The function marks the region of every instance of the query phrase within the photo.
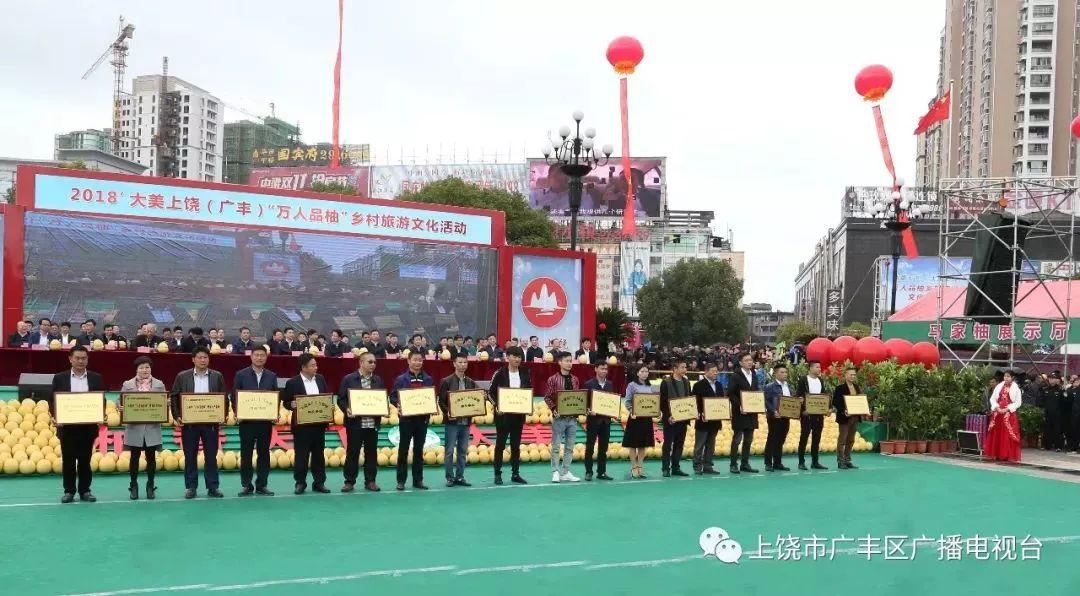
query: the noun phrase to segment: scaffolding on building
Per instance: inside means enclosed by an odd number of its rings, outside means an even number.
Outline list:
[[[937,343],[943,359],[965,367],[972,365],[990,365],[1042,372],[1059,370],[1068,375],[1068,331],[1072,283],[1065,283],[1066,292],[1054,291],[1046,284],[1072,279],[1074,269],[1073,240],[1077,202],[1075,177],[1034,178],[944,179],[940,187],[939,282],[937,290]],[[976,273],[959,266],[959,243],[974,242],[979,232],[985,232],[993,245],[1004,248],[1009,263]],[[1008,298],[998,303],[979,286],[979,276],[1007,275],[1010,280]],[[1038,342],[1042,334],[1025,337],[1015,330],[1034,326],[1041,330],[1046,322],[1061,333],[1060,347]],[[989,313],[967,315],[963,302],[969,292],[978,292],[990,306]],[[1020,315],[1016,312],[1033,298],[1050,300],[1051,306],[1046,316]],[[1041,240],[1045,261],[1032,260],[1024,243]],[[947,291],[947,285],[966,287],[966,292]],[[1026,241],[1016,242],[1022,236],[1021,227],[1027,228]],[[998,326],[998,334],[990,333],[992,323]],[[960,314],[948,314],[958,308]]]

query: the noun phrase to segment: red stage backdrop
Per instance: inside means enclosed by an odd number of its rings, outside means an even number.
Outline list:
[[[459,332],[476,336],[498,330],[501,339],[509,338],[512,303],[500,294],[510,285],[513,250],[505,250],[505,220],[502,212],[170,179],[19,166],[17,202],[4,210],[3,328],[10,329],[24,316],[44,316],[81,322],[83,316],[120,324],[128,336],[140,322],[225,327],[231,338],[242,323],[262,332],[277,326],[314,327],[325,333],[335,327],[357,330],[373,327],[407,334],[417,329],[434,336]],[[582,260],[584,277],[595,276],[595,261],[564,251],[551,251],[549,256]],[[594,303],[587,284],[567,296],[573,308]]]

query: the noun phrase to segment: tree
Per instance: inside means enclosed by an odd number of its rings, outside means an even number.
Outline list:
[[[817,331],[816,327],[805,321],[795,319],[784,323],[777,327],[775,334],[777,342],[783,342],[787,345],[790,346],[796,343],[806,343],[819,335]]]
[[[5,202],[10,204],[11,203],[15,203],[16,196],[15,191],[15,187],[13,183],[12,186],[8,188],[5,194]]]
[[[329,193],[334,194],[354,196],[359,194],[357,189],[352,186],[338,182],[315,182],[311,184],[310,190],[314,192]]]
[[[747,316],[740,306],[743,294],[743,284],[728,261],[714,259],[686,259],[669,268],[659,277],[651,279],[638,291],[636,298],[641,323],[648,337],[656,341],[670,345],[686,343],[704,345],[720,342],[737,343],[746,338]]]
[[[418,190],[402,193],[398,198],[405,201],[496,210],[504,212],[506,217],[506,234],[507,242],[512,245],[557,248],[553,226],[543,212],[531,208],[525,198],[520,194],[498,189],[480,187],[453,177],[431,183]]]
[[[617,308],[601,308],[596,310],[595,320],[597,328],[595,332],[596,338],[596,350],[605,357],[609,354],[609,343],[614,343],[617,347],[631,336],[630,322],[627,313]]]

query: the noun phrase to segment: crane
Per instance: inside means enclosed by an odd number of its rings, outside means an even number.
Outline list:
[[[86,72],[80,77],[85,81],[111,54],[112,58],[110,62],[114,69],[114,80],[112,132],[112,152],[118,155],[120,148],[121,108],[121,96],[123,92],[124,75],[128,50],[127,40],[133,38],[134,25],[130,23],[125,24],[122,15],[119,19],[118,33],[116,38]]]

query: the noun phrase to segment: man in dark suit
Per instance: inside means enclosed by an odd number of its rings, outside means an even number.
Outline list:
[[[808,437],[811,441],[811,468],[819,470],[828,469],[819,462],[819,448],[824,419],[824,415],[809,415],[805,413],[807,396],[825,394],[824,382],[821,378],[821,363],[816,361],[810,361],[807,376],[798,380],[796,387],[796,396],[802,400],[803,413],[800,420],[800,434],[798,454],[800,470],[807,470],[805,463],[805,455]]]
[[[175,326],[172,330],[172,334],[171,339],[168,339],[169,352],[183,352],[184,342],[183,330],[181,326]]]
[[[117,325],[109,323],[104,326],[104,335],[101,337],[104,344],[108,345],[110,341],[115,341],[118,349],[119,347],[119,342],[126,342],[126,338],[119,334]]]
[[[464,472],[468,451],[471,417],[450,418],[449,395],[451,391],[476,389],[476,382],[467,376],[468,360],[466,355],[462,354],[454,359],[454,373],[441,381],[438,394],[438,405],[444,414],[445,448],[444,461],[447,487],[460,486],[472,486],[464,479]]]
[[[520,447],[523,426],[526,418],[525,414],[516,414],[512,413],[500,414],[497,409],[498,401],[498,393],[501,388],[531,388],[529,369],[521,367],[523,352],[519,347],[507,349],[506,356],[506,365],[499,369],[492,377],[489,394],[493,406],[495,406],[496,445],[493,464],[495,485],[503,485],[502,473],[503,453],[509,440],[511,460],[512,482],[516,484],[527,484],[526,480],[519,474],[520,460]]]
[[[92,502],[97,501],[90,489],[92,481],[91,458],[94,443],[98,435],[99,424],[72,424],[58,427],[56,433],[59,439],[61,450],[64,494],[61,503],[72,503],[77,492],[81,501]],[[55,399],[55,392],[90,392],[105,391],[101,374],[87,370],[88,360],[88,350],[83,346],[76,346],[70,350],[68,358],[71,368],[54,375],[52,382],[53,395],[49,401],[50,415],[55,423],[56,408]]]
[[[724,393],[722,387],[717,379],[718,375],[718,367],[716,361],[707,361],[705,365],[705,376],[694,384],[692,392],[697,398],[699,417],[695,424],[696,429],[693,463],[695,473],[699,475],[706,474],[719,474],[714,468],[715,443],[717,435],[722,428],[722,422],[718,420],[706,422],[704,412],[705,404],[703,399],[723,397]]]
[[[93,341],[101,339],[101,336],[96,331],[96,321],[92,318],[84,321],[81,327],[82,329],[82,333],[77,340],[79,345],[88,346],[92,345]]]
[[[374,328],[370,333],[370,338],[364,347],[377,358],[384,358],[386,355],[386,349],[381,340],[380,330]]]
[[[51,329],[51,320],[47,318],[42,318],[39,322],[39,329],[30,333],[30,345],[39,345],[48,346],[53,339],[59,339],[59,336],[52,334]]]
[[[593,349],[591,338],[582,338],[579,349],[575,352],[575,362],[579,362],[582,355],[586,356],[589,364],[595,364],[599,358],[599,354]]]
[[[189,328],[188,336],[183,339],[181,344],[180,351],[187,353],[194,353],[195,347],[209,347],[209,340],[203,336],[203,332],[202,328],[197,326]]]
[[[233,354],[243,355],[248,351],[253,351],[256,344],[251,338],[251,333],[250,328],[245,326],[240,328],[240,334],[239,339],[232,344],[233,348]],[[263,351],[265,355],[265,347]]]
[[[858,426],[861,420],[861,415],[847,415],[845,396],[860,394],[860,389],[856,382],[857,376],[857,370],[853,367],[844,370],[844,381],[834,389],[832,406],[835,411],[836,421],[838,425],[837,454],[838,469],[854,469],[858,468],[851,461],[851,452]]]
[[[225,393],[225,386],[223,376],[219,371],[209,369],[210,350],[204,345],[199,345],[192,350],[193,368],[182,371],[176,376],[170,393],[174,418],[177,424],[181,426],[181,438],[185,461],[185,499],[192,499],[197,495],[198,479],[197,460],[200,442],[205,457],[204,470],[204,479],[208,496],[219,499],[224,496],[219,489],[219,479],[217,461],[220,425],[203,423],[185,424],[182,418],[180,401],[182,394],[201,393]]]
[[[32,328],[32,324],[28,325],[28,321],[17,321],[17,331],[8,337],[7,347],[20,347],[24,346],[29,347],[30,343],[30,329]]]
[[[157,345],[165,340],[156,335],[156,325],[152,323],[148,323],[142,328],[142,332],[134,339],[134,348],[144,347],[156,349]]]
[[[395,333],[391,332],[387,334],[387,342],[384,348],[386,354],[396,354],[400,353],[402,348],[398,342],[398,337]]]
[[[42,318],[39,322],[39,327],[30,333],[30,345],[39,345],[48,346],[52,339],[59,339],[59,336],[51,331],[53,325],[50,319],[46,318]]]
[[[378,450],[378,435],[381,418],[373,416],[354,416],[349,408],[349,389],[385,389],[385,384],[379,376],[374,374],[376,363],[375,356],[369,352],[359,355],[358,371],[346,375],[341,381],[337,399],[339,407],[345,414],[346,439],[347,443],[344,467],[344,484],[341,492],[350,492],[354,490],[359,471],[359,457],[362,449],[364,456],[364,486],[367,491],[377,492],[381,491],[376,482]]]
[[[677,360],[674,365],[672,375],[663,379],[660,386],[660,401],[663,425],[662,464],[662,473],[663,477],[678,476],[688,476],[687,472],[682,472],[680,463],[683,453],[683,448],[689,421],[676,422],[672,419],[669,402],[673,398],[678,398],[690,396],[691,392],[690,382],[686,376],[687,364],[684,360]]]
[[[331,331],[330,337],[330,341],[326,344],[325,351],[326,356],[337,357],[341,356],[347,352],[351,352],[351,346],[341,338],[345,335],[341,329],[335,329]]]
[[[728,388],[728,396],[731,400],[732,424],[733,435],[730,447],[730,473],[737,474],[741,472],[757,473],[759,471],[750,466],[749,459],[754,431],[758,425],[758,413],[741,414],[741,397],[743,391],[759,391],[759,385],[753,369],[753,356],[749,353],[744,352],[739,355],[737,360],[739,367],[731,376]],[[737,458],[740,452],[741,442],[741,465],[737,465]]]
[[[525,354],[525,362],[532,362],[536,359],[543,359],[544,354],[544,350],[539,344],[539,337],[534,335],[529,337],[530,344]]]
[[[286,354],[284,344],[284,333],[279,329],[274,328],[272,331],[268,343],[272,355],[279,355]]]
[[[305,352],[299,356],[300,374],[288,380],[282,394],[282,403],[286,408],[294,411],[291,423],[294,440],[295,456],[294,468],[295,494],[300,495],[307,489],[307,474],[309,466],[309,457],[313,482],[312,490],[319,493],[330,493],[325,486],[326,477],[324,447],[327,424],[314,424],[298,426],[295,418],[296,403],[295,399],[299,396],[324,394],[328,393],[325,378],[316,372],[318,367],[315,355]]]
[[[284,334],[284,338],[280,343],[279,341],[278,353],[282,355],[290,355],[294,352],[299,351],[303,351],[302,343],[296,338],[296,333],[294,329],[288,328]]]
[[[772,372],[774,380],[765,386],[766,417],[768,428],[768,432],[764,456],[766,471],[790,471],[782,462],[783,446],[789,430],[789,419],[782,417],[779,411],[780,397],[792,397],[793,393],[788,381],[788,371],[785,365],[781,363],[774,365]]]
[[[397,490],[401,491],[405,489],[405,483],[408,477],[408,456],[411,444],[413,457],[412,467],[413,487],[420,490],[429,489],[423,482],[423,449],[430,415],[400,416],[399,429],[399,440],[397,464]],[[395,379],[390,396],[391,403],[400,409],[399,389],[415,389],[435,386],[431,376],[423,371],[424,355],[422,349],[411,352],[408,358],[408,369]]]
[[[74,343],[77,344],[77,337],[70,335],[71,323],[65,321],[60,324],[60,331],[57,338],[60,339],[63,348],[67,348]]]
[[[272,496],[276,493],[267,489],[270,466],[270,442],[274,421],[238,421],[240,440],[240,474],[242,489],[237,496],[243,497],[255,494]],[[267,354],[265,346],[252,344],[251,349],[251,365],[237,372],[233,384],[232,404],[234,415],[237,411],[237,392],[243,390],[268,391],[278,391],[278,380],[275,373],[265,369]],[[257,469],[255,482],[252,486],[253,452],[257,458]]]
[[[607,416],[595,415],[590,411],[586,418],[585,476],[585,481],[591,481],[593,477],[593,462],[594,446],[597,450],[597,479],[602,480],[613,480],[606,473],[606,462],[610,433],[611,418]],[[614,386],[608,377],[608,366],[606,362],[598,361],[595,367],[595,377],[586,381],[582,388],[589,391],[614,392]],[[510,348],[506,348],[508,356]]]

